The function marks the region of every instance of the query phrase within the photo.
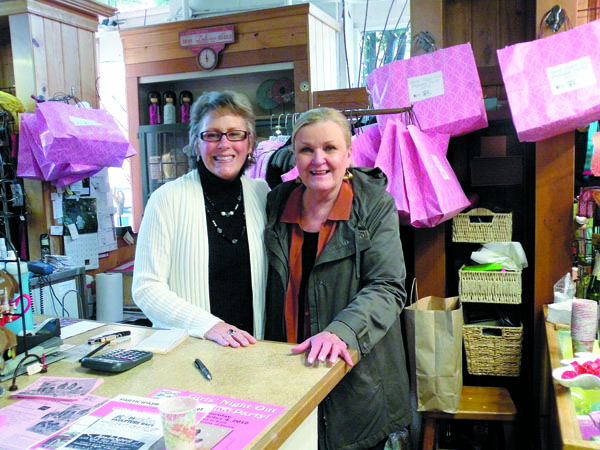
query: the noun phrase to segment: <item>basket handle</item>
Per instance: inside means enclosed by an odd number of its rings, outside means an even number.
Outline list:
[[[468,215],[496,215],[491,210],[484,208],[476,208],[471,210],[466,213]]]
[[[502,329],[494,328],[481,328],[481,335],[484,335],[490,337],[503,337],[504,333]]]

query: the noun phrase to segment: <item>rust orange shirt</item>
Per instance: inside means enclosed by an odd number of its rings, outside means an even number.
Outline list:
[[[296,343],[299,308],[298,296],[302,274],[302,258],[303,232],[301,228],[302,196],[306,188],[300,184],[290,195],[280,221],[292,224],[292,228],[289,258],[289,271],[290,275],[286,294],[285,309],[285,316],[287,339],[288,343]],[[334,234],[337,221],[348,220],[350,216],[353,197],[352,187],[350,181],[344,181],[341,187],[336,200],[326,220],[321,226],[319,233],[318,245],[316,257],[317,261],[322,250]],[[310,321],[308,301],[305,301],[304,322],[304,337],[310,336]]]

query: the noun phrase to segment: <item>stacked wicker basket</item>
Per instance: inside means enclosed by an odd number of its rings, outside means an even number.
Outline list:
[[[518,326],[499,326],[484,324],[465,324],[463,328],[463,337],[467,361],[468,372],[473,375],[519,376],[520,372],[523,329],[522,323]],[[462,303],[513,304],[520,304],[522,291],[521,271],[476,271],[466,270],[462,267],[459,271],[459,295]],[[486,209],[478,208],[463,214],[459,214],[453,218],[453,241],[470,243],[508,242],[512,240],[512,213],[498,214]]]

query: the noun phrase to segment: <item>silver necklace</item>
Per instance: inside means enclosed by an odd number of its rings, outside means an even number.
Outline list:
[[[233,244],[237,244],[244,234],[246,230],[245,216],[245,212],[243,212],[244,217],[243,222],[244,223],[238,238],[231,238],[225,234],[222,228],[216,223],[215,218],[212,213],[210,208],[205,204],[205,208],[209,216],[211,222],[218,234],[223,238]],[[227,218],[232,217],[236,212],[238,208],[241,203],[242,197],[242,189],[240,185],[240,194],[238,195],[237,202],[233,210],[229,211],[220,211],[211,200],[204,190],[204,196],[207,201],[214,210],[220,213],[221,216]]]
[[[240,185],[240,192],[237,198],[237,202],[233,209],[229,211],[220,211],[213,202],[207,194],[205,190],[204,193],[205,198],[213,209],[218,212],[219,212],[222,217],[231,217],[235,214],[241,203],[242,197],[242,188]]]

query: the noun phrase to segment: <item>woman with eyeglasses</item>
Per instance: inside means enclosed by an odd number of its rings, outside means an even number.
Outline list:
[[[264,336],[264,305],[267,265],[264,248],[265,204],[269,188],[264,180],[247,178],[242,174],[251,162],[256,139],[253,110],[247,98],[235,92],[205,92],[191,107],[189,148],[196,154],[197,169],[160,187],[150,197],[146,207],[137,242],[132,290],[134,300],[155,327],[185,329],[193,336],[211,340],[223,346],[246,347]]]

